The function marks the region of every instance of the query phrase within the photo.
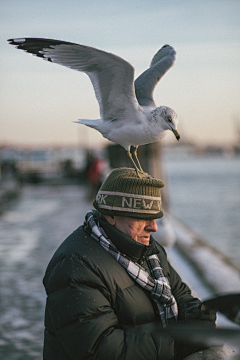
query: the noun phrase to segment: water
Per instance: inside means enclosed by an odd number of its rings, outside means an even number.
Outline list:
[[[90,205],[85,200],[84,189],[76,186],[66,187],[26,187],[19,201],[9,210],[0,217],[0,327],[0,360],[25,360],[42,359],[44,319],[44,312],[46,297],[42,281],[46,267],[54,252],[63,240],[82,223],[87,209]]]
[[[240,267],[240,161],[240,157],[200,156],[190,156],[183,158],[175,158],[165,154],[166,185],[170,200],[171,209],[175,216],[197,232],[200,235],[210,244],[226,254]]]

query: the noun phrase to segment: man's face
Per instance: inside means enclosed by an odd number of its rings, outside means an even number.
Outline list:
[[[109,216],[105,215],[108,222],[119,230],[133,239],[138,242],[145,245],[149,245],[150,238],[151,232],[156,232],[158,229],[157,225],[155,221],[156,220],[145,220],[119,216]]]

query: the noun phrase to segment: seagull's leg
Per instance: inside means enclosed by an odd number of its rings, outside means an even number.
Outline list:
[[[140,176],[139,177],[139,172],[140,168],[139,170],[135,162],[134,161],[131,153],[129,149],[127,152],[128,157],[129,157],[133,164],[135,169],[138,176],[139,178]]]
[[[137,161],[138,169],[143,172],[143,170],[140,164],[139,160],[137,156],[137,151],[138,147],[136,146],[133,153],[136,160]]]

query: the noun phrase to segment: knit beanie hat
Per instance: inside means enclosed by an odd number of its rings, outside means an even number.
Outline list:
[[[141,173],[141,177],[139,178],[134,168],[122,168],[114,169],[103,183],[98,192],[95,200],[93,204],[96,209],[101,213],[105,215],[116,216],[124,216],[148,220],[160,218],[164,215],[161,210],[161,199],[160,190],[164,185],[164,181],[156,179],[145,173]]]

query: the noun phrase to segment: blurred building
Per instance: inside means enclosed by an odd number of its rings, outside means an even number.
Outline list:
[[[83,171],[86,164],[86,158],[87,150],[82,148],[76,147],[41,148],[31,149],[23,149],[7,147],[0,148],[1,177],[7,177],[11,172],[11,176],[17,176],[20,181],[37,183],[46,180],[62,177],[62,176],[71,177],[80,176],[81,172]]]

